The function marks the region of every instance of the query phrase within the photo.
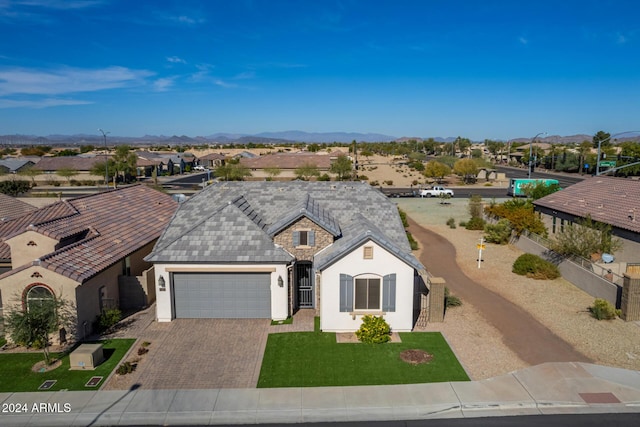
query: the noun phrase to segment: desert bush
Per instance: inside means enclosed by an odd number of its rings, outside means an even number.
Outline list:
[[[485,240],[490,243],[503,244],[507,244],[511,236],[512,230],[511,226],[509,221],[505,219],[501,219],[495,224],[487,224],[484,229],[485,233]]]
[[[449,308],[450,307],[454,307],[461,306],[462,302],[459,297],[450,294],[450,291],[448,287],[445,287],[445,307]]]
[[[446,225],[448,225],[451,229],[455,229],[456,227],[455,219],[451,217],[446,221]]]
[[[465,228],[468,230],[484,230],[485,224],[485,220],[479,217],[473,217],[466,223]]]
[[[138,348],[137,353],[140,357],[141,356],[149,352],[149,349],[143,346],[142,346]]]
[[[618,316],[621,314],[621,310],[617,309],[608,301],[600,298],[595,298],[593,306],[588,307],[590,312],[591,312],[592,316],[598,320],[611,320]]]
[[[517,258],[513,265],[512,272],[532,278],[541,280],[554,279],[560,276],[560,273],[556,265],[539,257],[539,256],[532,254],[523,254]]]
[[[372,181],[371,180],[370,185],[374,187],[376,186],[379,186],[379,182],[376,180]]]
[[[330,181],[331,179],[329,175],[325,173],[321,175],[316,179],[319,181]]]
[[[104,310],[96,319],[95,327],[98,332],[103,332],[107,330],[117,324],[122,318],[122,314],[120,310],[116,308]]]
[[[383,184],[389,185],[389,186],[393,185],[393,180],[387,180],[383,182],[385,183]]]
[[[382,316],[365,315],[362,319],[362,324],[358,331],[354,332],[359,340],[364,343],[384,343],[390,341],[390,327],[386,321],[384,320]]]
[[[135,370],[135,364],[133,364],[127,361],[127,362],[122,363],[117,369],[117,371],[116,371],[118,375],[125,375],[131,373]]]

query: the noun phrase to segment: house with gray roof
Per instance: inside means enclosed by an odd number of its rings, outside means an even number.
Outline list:
[[[365,314],[382,315],[395,331],[412,331],[419,312],[420,294],[425,291],[425,267],[413,256],[396,206],[381,193],[365,183],[307,182],[252,182],[219,182],[207,187],[181,205],[146,260],[154,264],[156,277],[157,321],[167,322],[177,318],[267,318],[281,321],[300,309],[314,309],[319,313],[322,331],[353,331],[358,329]]]

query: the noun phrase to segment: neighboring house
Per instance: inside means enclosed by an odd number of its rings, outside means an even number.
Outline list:
[[[30,160],[18,159],[2,159],[0,162],[0,169],[5,173],[18,173],[22,171],[30,168],[34,166],[34,162]]]
[[[189,153],[171,153],[147,151],[136,151],[136,154],[139,160],[139,166],[157,165],[158,169],[159,175],[166,174],[168,175],[181,174],[189,170],[192,170],[195,165],[196,157]],[[140,162],[142,161],[147,161],[148,163]]]
[[[10,220],[27,214],[37,210],[36,207],[20,200],[2,193],[0,193],[0,222],[5,222]]]
[[[579,221],[589,216],[595,221],[610,225],[613,235],[621,239],[623,243],[623,249],[616,254],[615,263],[608,264],[617,274],[625,273],[628,264],[640,264],[640,182],[636,180],[603,176],[594,176],[533,202],[536,211],[540,212],[551,236],[564,230],[566,225]]]
[[[214,169],[225,164],[226,155],[219,153],[212,153],[202,156],[198,160],[199,164],[205,167],[210,169]]]
[[[154,263],[157,286],[157,321],[166,322],[178,318],[256,318],[285,319],[299,309],[316,309],[320,315],[321,328],[326,331],[353,331],[359,329],[364,314],[382,315],[395,331],[411,331],[419,314],[421,294],[425,292],[426,273],[422,264],[413,256],[396,206],[377,190],[364,183],[296,182],[228,182],[211,185],[183,203],[146,260]]]
[[[98,162],[104,164],[105,158],[104,156],[85,157],[75,156],[61,156],[59,157],[44,157],[33,167],[47,174],[54,174],[59,171],[65,169],[71,169],[77,171],[79,175],[90,175],[92,170]]]
[[[58,202],[12,220],[0,222],[0,259],[10,262],[11,270],[0,275],[0,309],[28,307],[31,302],[46,298],[62,298],[72,304],[77,318],[75,329],[66,332],[79,340],[92,333],[92,324],[103,309],[115,307],[131,309],[150,304],[155,298],[152,273],[147,272],[152,266],[142,259],[150,253],[157,239],[177,208],[177,204],[170,196],[142,185],[134,185],[83,197]]]
[[[304,151],[299,153],[283,153],[269,154],[252,158],[241,158],[240,163],[250,169],[254,178],[265,178],[270,176],[267,172],[268,168],[276,168],[280,169],[280,174],[275,177],[281,179],[295,179],[296,175],[295,170],[306,165],[313,165],[317,167],[320,174],[329,173],[332,163],[336,160],[339,155],[344,155],[340,152],[335,152],[328,154],[311,154]]]

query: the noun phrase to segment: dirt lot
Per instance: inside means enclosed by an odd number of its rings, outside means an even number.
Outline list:
[[[483,256],[484,262],[479,270],[476,261],[478,254],[476,245],[482,233],[461,228],[451,229],[444,223],[452,216],[458,224],[461,219],[467,220],[467,200],[454,199],[450,205],[440,205],[437,200],[423,199],[399,199],[398,204],[412,219],[449,240],[456,248],[456,257],[458,264],[465,274],[477,282],[508,299],[530,313],[540,322],[579,351],[599,364],[635,370],[640,370],[640,322],[625,322],[620,319],[609,321],[598,321],[591,317],[587,309],[595,299],[562,278],[549,281],[541,281],[519,276],[511,272],[513,262],[522,252],[515,247],[489,244]],[[484,321],[468,300],[462,307],[449,310],[444,323],[428,325],[431,330],[441,330],[445,335],[474,379],[486,378],[526,366],[501,340],[500,333]],[[421,248],[426,252],[430,248]]]

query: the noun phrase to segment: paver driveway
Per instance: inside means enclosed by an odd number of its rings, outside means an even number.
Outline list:
[[[204,389],[227,388],[256,388],[267,339],[268,333],[308,330],[313,330],[313,311],[301,311],[296,314],[293,325],[270,326],[270,319],[177,319],[171,322],[159,323],[154,321],[155,305],[123,322],[125,327],[109,336],[139,338],[139,344],[132,351],[127,360],[136,357],[138,346],[144,341],[150,341],[149,352],[141,357],[136,370],[131,374],[124,376],[113,376],[102,389],[128,389],[135,384],[141,389]]]

